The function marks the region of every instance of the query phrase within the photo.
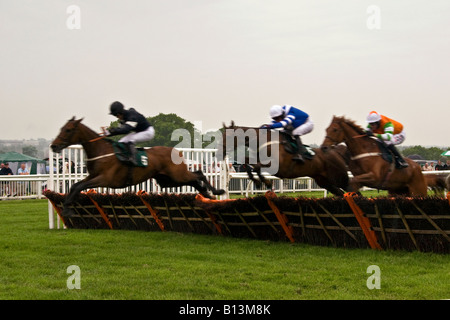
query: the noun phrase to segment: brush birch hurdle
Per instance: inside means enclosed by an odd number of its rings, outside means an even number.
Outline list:
[[[450,207],[448,198],[427,197],[423,198],[367,198],[351,196],[351,201],[339,198],[309,198],[277,197],[273,192],[268,192],[263,196],[241,199],[215,200],[205,199],[197,194],[171,194],[131,193],[115,194],[83,193],[78,203],[74,206],[77,216],[66,219],[66,228],[92,228],[133,230],[186,232],[277,241],[289,241],[295,243],[351,248],[370,248],[380,250],[388,249],[445,253],[450,253]],[[48,191],[44,194],[50,200],[56,211],[61,210],[65,195]],[[99,206],[109,220],[105,220],[99,209]],[[110,227],[106,221],[112,222]]]

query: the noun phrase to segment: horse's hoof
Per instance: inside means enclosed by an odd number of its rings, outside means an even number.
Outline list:
[[[216,190],[216,191],[212,193],[215,195],[222,195],[226,193],[226,191],[222,189],[218,190]]]

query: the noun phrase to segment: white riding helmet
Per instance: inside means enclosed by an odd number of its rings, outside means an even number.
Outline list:
[[[270,110],[270,116],[272,119],[283,115],[284,111],[283,112],[282,106],[278,105],[273,105]]]
[[[366,121],[369,123],[373,123],[377,122],[381,120],[381,118],[380,114],[379,114],[375,111],[371,111],[367,117]]]

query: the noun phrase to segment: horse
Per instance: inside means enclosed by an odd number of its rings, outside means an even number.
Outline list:
[[[321,146],[321,150],[328,152],[334,149],[332,147],[344,142],[347,146],[350,157],[348,165],[354,177],[350,181],[349,187],[351,191],[358,192],[361,187],[365,186],[388,191],[390,195],[426,196],[428,188],[427,184],[427,180],[422,173],[420,165],[410,159],[405,159],[409,166],[408,167],[399,169],[395,167],[395,161],[391,158],[390,162],[383,158],[383,145],[379,142],[377,138],[367,132],[353,121],[343,117],[333,116],[331,123],[326,130],[326,136]],[[434,183],[442,185],[442,183],[430,178],[428,179],[430,184]]]
[[[238,130],[249,138],[249,133],[253,132],[254,139],[244,139],[244,145],[249,148],[251,144],[256,142],[257,150],[252,150],[257,154],[252,158],[246,155],[244,162],[249,179],[259,186],[263,184],[270,190],[272,186],[271,182],[264,177],[261,172],[262,168],[266,168],[270,165],[261,161],[261,154],[268,155],[279,154],[276,160],[278,165],[273,175],[281,179],[308,176],[314,179],[319,186],[337,196],[343,196],[348,187],[349,180],[347,167],[341,154],[343,150],[335,150],[332,152],[325,153],[318,149],[312,149],[315,154],[311,159],[307,159],[302,163],[292,160],[293,153],[286,151],[285,146],[289,144],[289,139],[286,133],[278,131],[253,127],[236,126],[233,120],[230,126],[223,124],[222,141],[218,145],[218,149],[217,158],[222,161],[229,150],[235,150],[238,146],[238,138],[235,134]],[[259,181],[253,177],[253,171],[258,175]],[[266,137],[266,141],[259,141],[262,136]],[[229,145],[230,140],[232,140],[233,146]]]
[[[444,196],[445,189],[449,190],[447,184],[446,180],[447,178],[447,174],[426,174],[428,175],[424,175],[428,188],[429,188],[433,191],[435,195],[440,196]]]
[[[58,153],[72,144],[81,144],[85,151],[87,158],[87,164],[88,176],[71,187],[68,195],[65,200],[63,215],[68,216],[74,215],[69,206],[73,204],[82,190],[99,187],[116,188],[123,188],[128,186],[135,185],[152,178],[163,188],[185,186],[193,186],[203,197],[214,198],[207,191],[211,191],[213,195],[225,194],[224,190],[214,188],[207,180],[202,171],[192,172],[188,170],[181,153],[173,147],[157,146],[145,150],[148,161],[147,167],[133,167],[125,164],[118,160],[113,149],[112,141],[98,134],[83,124],[81,119],[76,120],[73,116],[61,129],[60,133],[51,144],[52,151]]]

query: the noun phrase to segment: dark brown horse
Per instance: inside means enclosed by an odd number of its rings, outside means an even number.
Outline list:
[[[399,194],[413,196],[427,196],[427,183],[419,164],[409,159],[405,159],[409,166],[406,168],[396,169],[393,159],[391,163],[382,157],[383,152],[382,147],[373,136],[367,134],[365,130],[353,121],[342,117],[338,117],[334,116],[330,125],[326,130],[326,136],[322,144],[321,149],[325,152],[333,150],[331,147],[343,142],[347,145],[351,157],[348,166],[354,177],[350,182],[350,187],[351,191],[357,192],[362,186],[366,186],[378,189],[388,190],[391,195]]]
[[[264,183],[269,189],[272,186],[270,181],[264,178],[261,173],[262,167],[267,169],[270,165],[274,170],[273,175],[281,179],[308,176],[314,179],[319,186],[338,196],[342,196],[347,189],[349,180],[347,168],[344,160],[338,150],[334,150],[331,152],[325,153],[318,149],[312,149],[315,153],[312,159],[308,159],[303,163],[292,160],[293,154],[285,150],[285,145],[289,143],[286,136],[278,131],[258,128],[235,126],[234,121],[227,128],[224,124],[222,136],[222,142],[219,146],[218,158],[223,159],[226,153],[239,147],[257,145],[253,159],[247,155],[244,160],[250,179],[257,184]],[[277,164],[276,168],[267,163],[267,156],[264,162],[261,155],[269,155]],[[246,138],[239,141],[238,132],[242,133]],[[252,172],[254,172],[259,176],[259,181],[254,178]],[[260,138],[264,136],[264,141]]]
[[[81,123],[82,119],[76,120],[72,118],[63,126],[59,135],[52,143],[51,147],[54,152],[59,152],[72,144],[82,144],[87,156],[87,168],[89,175],[84,179],[76,183],[72,186],[64,204],[64,212],[67,216],[71,214],[69,207],[74,202],[81,191],[90,188],[102,187],[115,188],[122,188],[140,183],[153,177],[162,188],[185,186],[192,186],[204,196],[210,198],[208,189],[215,195],[223,194],[225,190],[217,190],[209,183],[201,171],[189,172],[180,152],[171,147],[157,146],[146,150],[149,164],[145,167],[132,167],[125,165],[117,159],[114,153],[112,143]]]

